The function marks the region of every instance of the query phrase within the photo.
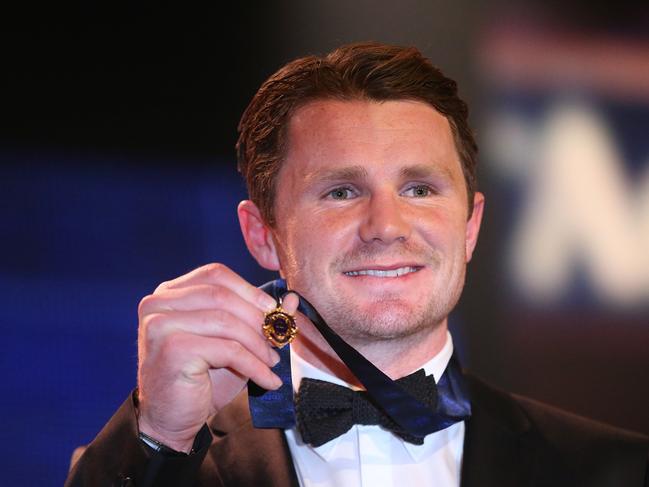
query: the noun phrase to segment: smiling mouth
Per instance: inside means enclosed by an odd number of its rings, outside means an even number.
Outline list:
[[[368,276],[384,278],[398,277],[419,271],[423,267],[406,266],[393,269],[366,269],[354,271],[347,271],[343,273],[347,276],[353,277],[360,276]]]

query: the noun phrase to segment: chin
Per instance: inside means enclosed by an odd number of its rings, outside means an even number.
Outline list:
[[[344,329],[339,332],[343,337],[351,341],[364,340],[388,340],[407,337],[421,332],[427,328],[434,328],[439,321],[425,309],[413,309],[413,306],[399,301],[395,302],[380,302],[364,308],[362,313],[351,313],[346,317]],[[338,319],[344,319],[341,315]]]

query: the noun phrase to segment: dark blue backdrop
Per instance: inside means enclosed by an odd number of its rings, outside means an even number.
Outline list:
[[[0,255],[0,320],[3,337],[2,365],[4,390],[0,402],[0,417],[5,419],[0,435],[0,457],[4,461],[2,485],[62,486],[72,449],[91,440],[135,385],[137,314],[138,301],[161,282],[184,273],[197,266],[215,260],[225,262],[253,282],[263,282],[273,275],[261,271],[244,250],[236,216],[236,205],[246,192],[232,164],[188,164],[147,163],[64,154],[59,155],[1,154],[5,166],[1,191],[2,251]]]

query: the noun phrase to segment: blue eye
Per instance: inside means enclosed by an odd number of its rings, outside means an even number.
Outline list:
[[[327,196],[335,200],[344,200],[352,198],[355,196],[354,192],[350,188],[340,187],[341,188],[336,188],[330,191]]]
[[[422,198],[427,197],[433,194],[433,190],[429,186],[425,185],[415,185],[405,190],[403,194],[407,196],[418,198]]]

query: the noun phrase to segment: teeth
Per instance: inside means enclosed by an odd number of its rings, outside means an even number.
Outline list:
[[[352,276],[361,276],[388,277],[398,277],[410,273],[418,271],[420,269],[413,267],[402,267],[397,269],[387,270],[375,270],[371,269],[355,271],[351,271],[345,272],[345,275]]]

